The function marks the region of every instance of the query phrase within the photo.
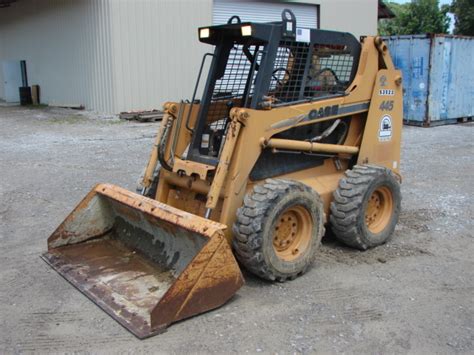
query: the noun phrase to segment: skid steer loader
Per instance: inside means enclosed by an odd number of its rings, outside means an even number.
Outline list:
[[[110,315],[138,337],[147,337],[162,331],[173,322],[219,307],[231,298],[244,283],[239,265],[264,279],[282,282],[303,274],[317,257],[317,250],[328,223],[337,238],[350,246],[364,250],[384,243],[393,232],[400,212],[400,145],[402,122],[402,81],[400,72],[395,70],[386,45],[379,37],[365,37],[359,41],[349,33],[299,28],[291,11],[284,10],[281,22],[263,23],[242,22],[234,15],[227,24],[197,29],[200,41],[214,46],[214,51],[204,55],[191,101],[169,102],[164,105],[164,116],[137,194],[106,183],[97,185],[48,239],[48,251],[42,256],[51,266]],[[204,72],[208,72],[207,80],[200,85]]]

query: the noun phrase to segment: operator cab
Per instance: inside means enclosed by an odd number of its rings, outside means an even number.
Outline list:
[[[226,25],[199,28],[198,32],[200,41],[215,46],[214,52],[205,54],[201,68],[200,76],[206,59],[211,58],[210,68],[202,97],[196,125],[193,130],[193,137],[187,159],[211,165],[217,165],[220,149],[222,148],[229,119],[229,112],[234,107],[245,107],[253,109],[267,109],[302,102],[312,101],[344,94],[353,79],[357,70],[361,47],[359,42],[353,35],[346,33],[313,29],[297,28],[294,14],[289,10],[283,10],[281,22],[260,23],[242,22],[238,16],[231,17]],[[195,96],[199,83],[199,78],[195,90]],[[197,97],[193,97],[193,104]]]

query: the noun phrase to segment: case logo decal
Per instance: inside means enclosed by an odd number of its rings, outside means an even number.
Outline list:
[[[378,135],[379,141],[390,141],[392,136],[392,119],[390,115],[385,115],[381,118],[380,123],[379,133]]]

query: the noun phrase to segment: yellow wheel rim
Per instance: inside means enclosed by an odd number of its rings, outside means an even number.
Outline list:
[[[286,261],[291,261],[297,258],[306,251],[310,244],[313,226],[313,222],[310,213],[302,206],[292,206],[286,210],[279,216],[274,229],[273,238],[273,247],[278,257]]]
[[[392,216],[393,208],[393,198],[391,192],[389,188],[385,186],[381,186],[374,190],[369,199],[367,205],[365,213],[365,222],[368,228],[371,233],[377,234],[383,231],[387,226],[390,222]]]

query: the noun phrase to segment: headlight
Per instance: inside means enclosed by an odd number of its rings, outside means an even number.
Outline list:
[[[200,30],[199,36],[201,38],[199,39],[208,38],[210,37],[210,29],[208,28],[203,28],[201,29]]]
[[[252,26],[248,25],[246,26],[242,26],[241,28],[241,32],[242,36],[251,36],[252,34]]]

